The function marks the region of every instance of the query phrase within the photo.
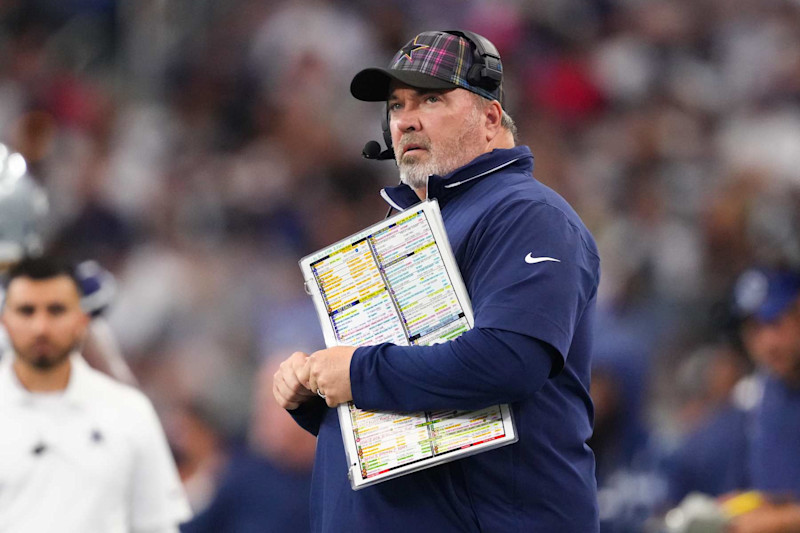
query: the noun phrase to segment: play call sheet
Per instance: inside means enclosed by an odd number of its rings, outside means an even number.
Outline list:
[[[371,345],[388,342],[400,345],[428,345],[453,339],[470,328],[423,209],[408,214],[394,223],[343,245],[311,264],[311,270],[320,288],[327,314],[339,345]],[[506,433],[500,408],[495,406],[478,411],[438,411],[403,413],[369,411],[356,408],[351,401],[349,409],[362,478],[367,479],[406,465],[504,437]]]

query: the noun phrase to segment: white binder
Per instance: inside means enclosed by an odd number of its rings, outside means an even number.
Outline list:
[[[447,238],[438,203],[428,200],[299,260],[307,291],[311,295],[319,316],[327,346],[347,345],[360,346],[389,342],[399,345],[428,345],[451,340],[473,326],[473,315],[469,298]],[[509,405],[502,404],[475,411],[424,411],[409,413],[360,410],[350,402],[337,406],[352,488],[357,489],[415,471],[515,442],[517,437]]]

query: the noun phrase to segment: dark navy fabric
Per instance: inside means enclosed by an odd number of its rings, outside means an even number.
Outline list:
[[[232,457],[221,480],[218,490],[208,507],[180,528],[181,533],[301,533],[309,531],[308,495],[310,490],[311,472],[291,470],[276,464],[270,459],[246,450],[241,450]]]
[[[592,432],[593,408],[589,394],[591,335],[600,265],[595,243],[575,212],[561,197],[532,177],[533,157],[526,146],[485,154],[447,176],[430,176],[428,194],[439,201],[447,233],[473,305],[476,327],[450,343],[424,347],[404,347],[385,344],[357,349],[350,366],[354,404],[363,409],[395,409],[478,408],[501,402],[510,402],[520,440],[516,443],[355,491],[350,490],[337,412],[314,400],[291,413],[302,426],[319,436],[312,485],[312,531],[564,532],[591,533],[598,531],[594,455],[586,443]],[[419,200],[406,185],[384,191],[396,205],[405,208]],[[528,263],[525,256],[559,260]]]
[[[560,354],[553,348],[532,337],[498,329],[474,328],[451,342],[435,345],[423,350],[387,344],[357,350],[351,363],[351,381],[357,405],[367,409],[411,411],[438,409],[478,409],[500,403],[509,403],[522,400],[543,386],[553,368],[552,361],[557,361],[557,368],[561,367]],[[499,346],[504,350],[504,357],[498,357]]]
[[[713,496],[718,496],[735,491],[749,489],[749,478],[747,461],[743,460],[748,454],[748,433],[749,413],[733,404],[727,404],[711,414],[708,419],[689,435],[665,465],[668,484],[670,504],[676,505],[691,492],[699,492]]]
[[[789,495],[800,499],[800,389],[790,388],[774,377],[766,377],[764,383],[764,388],[762,400],[755,413],[751,446],[750,463],[753,488],[780,495]]]
[[[712,414],[708,421],[692,433],[665,465],[669,486],[671,503],[676,503],[690,492],[698,491],[715,496],[738,490],[756,489],[780,497],[800,498],[800,390],[790,388],[774,377],[759,375],[757,381],[761,396],[757,404],[746,409],[729,404]]]

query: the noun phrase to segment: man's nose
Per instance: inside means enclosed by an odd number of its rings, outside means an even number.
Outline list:
[[[50,317],[45,313],[37,313],[32,320],[33,329],[36,334],[41,334],[45,333],[49,330],[51,321]]]
[[[393,120],[395,126],[400,133],[406,133],[412,131],[418,131],[421,127],[418,114],[414,109],[406,109],[394,115]]]

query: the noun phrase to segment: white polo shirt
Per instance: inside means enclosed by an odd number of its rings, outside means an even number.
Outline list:
[[[63,392],[48,394],[30,393],[20,384],[12,367],[13,354],[7,351],[0,360],[0,533],[111,533],[171,529],[189,518],[191,513],[162,429],[152,404],[145,395],[136,389],[115,381],[93,369],[77,353],[71,356],[72,367],[69,384]]]

